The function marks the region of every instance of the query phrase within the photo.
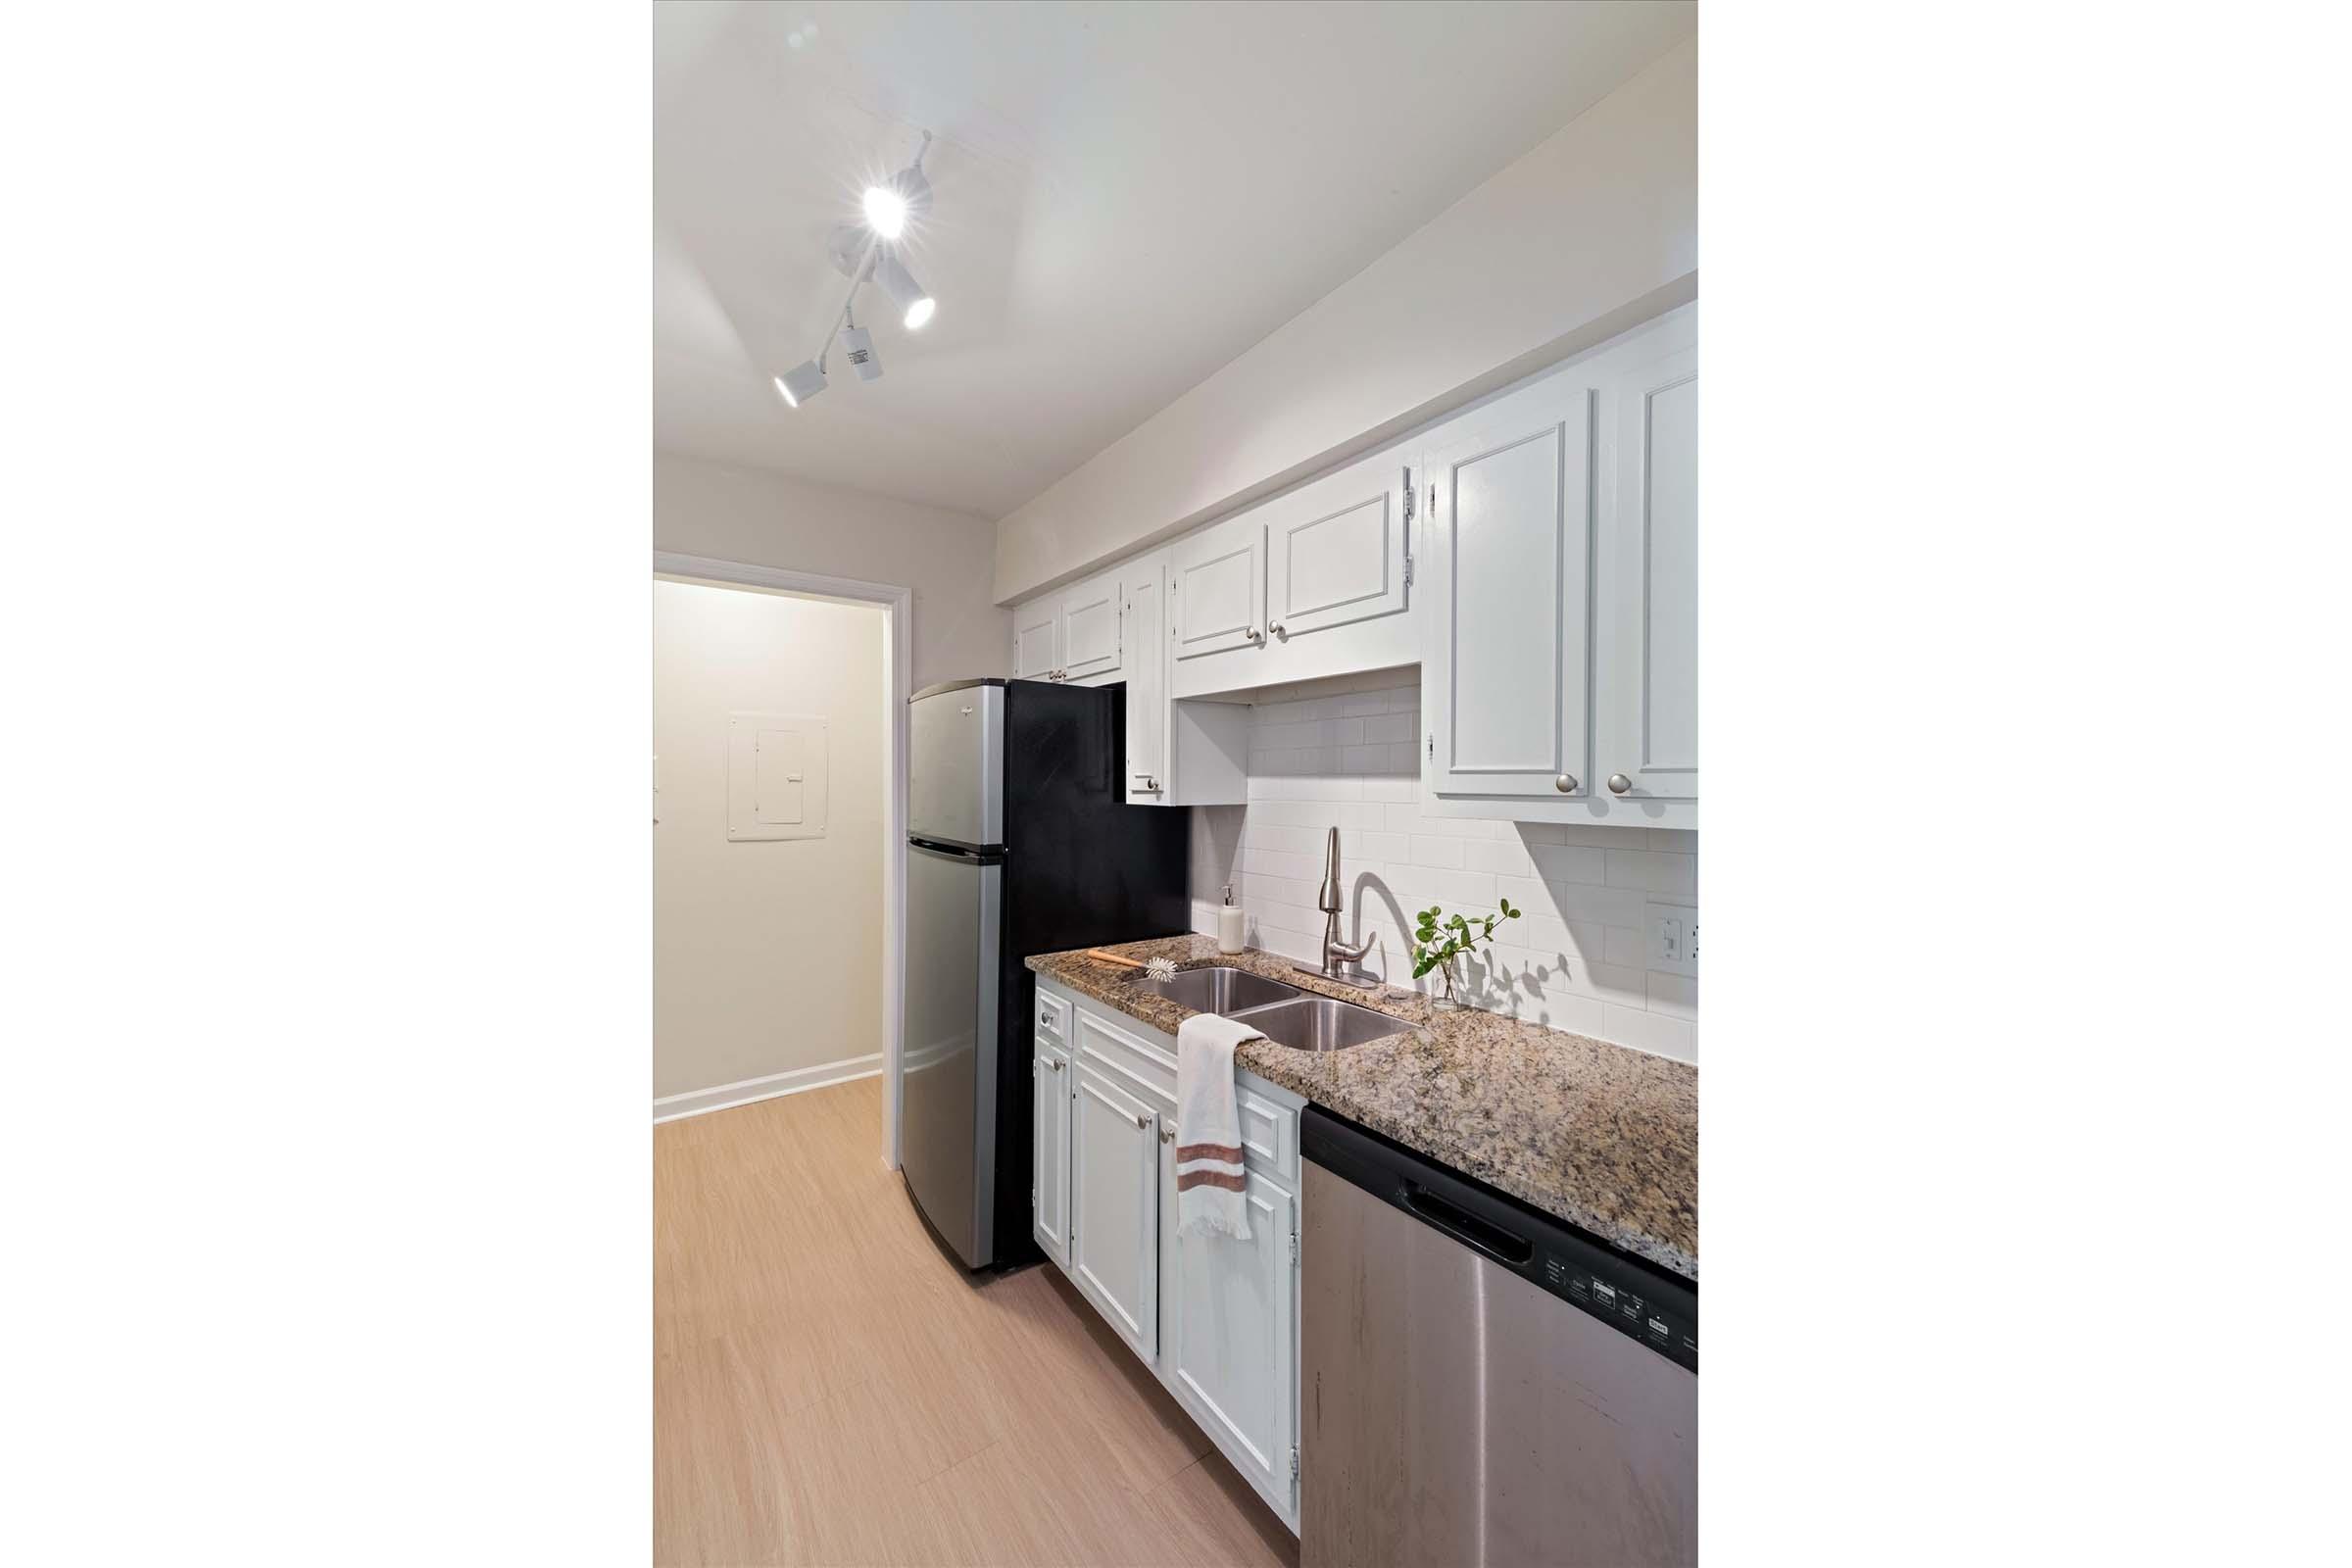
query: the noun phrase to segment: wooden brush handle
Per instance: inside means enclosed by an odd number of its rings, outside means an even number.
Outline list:
[[[1099,949],[1087,950],[1085,956],[1110,964],[1140,969],[1149,967],[1146,963],[1130,958],[1110,954]]]

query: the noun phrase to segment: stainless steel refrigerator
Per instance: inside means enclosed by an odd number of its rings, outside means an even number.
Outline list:
[[[1040,1257],[1031,1235],[1032,1098],[1028,1082],[1035,1012],[1034,977],[1021,960],[1033,954],[1183,933],[1190,925],[1187,811],[1124,804],[1124,689],[986,678],[929,686],[910,697],[905,1030],[900,1067],[902,1169],[911,1197],[937,1236],[969,1269],[1009,1265]]]

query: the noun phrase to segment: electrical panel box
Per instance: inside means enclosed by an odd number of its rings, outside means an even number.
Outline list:
[[[730,716],[726,837],[735,843],[823,837],[827,830],[827,720],[820,716],[738,712]]]

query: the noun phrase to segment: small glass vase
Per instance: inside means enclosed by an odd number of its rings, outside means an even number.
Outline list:
[[[1449,958],[1433,971],[1440,981],[1441,990],[1431,998],[1431,1009],[1436,1012],[1453,1012],[1461,1009],[1463,1004],[1456,997],[1457,976],[1454,959]]]

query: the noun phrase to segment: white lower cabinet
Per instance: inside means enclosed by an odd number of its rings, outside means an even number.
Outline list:
[[[1177,1234],[1173,1039],[1040,978],[1039,995],[1068,1008],[1068,1045],[1041,1035],[1038,1044],[1038,1235],[1039,1244],[1152,1370],[1215,1446],[1295,1532],[1298,1524],[1298,1119],[1301,1099],[1245,1072],[1237,1075],[1243,1117],[1249,1241]],[[1057,1170],[1067,1174],[1067,1229],[1051,1227],[1047,1196]]]
[[[1162,1192],[1172,1239],[1173,1265],[1163,1271],[1161,1335],[1165,1366],[1181,1400],[1263,1496],[1294,1497],[1297,1201],[1295,1194],[1255,1170],[1246,1170],[1245,1203],[1251,1235],[1246,1243],[1219,1235],[1174,1236],[1175,1195],[1173,1146],[1169,1147]]]
[[[1059,1265],[1068,1266],[1068,1223],[1071,1194],[1069,1159],[1071,1147],[1072,1080],[1067,1050],[1050,1041],[1041,1030],[1033,1054],[1034,1146],[1033,1154],[1033,1233],[1043,1250]]]
[[[1067,1272],[1139,1355],[1153,1360],[1157,1346],[1158,1227],[1157,1124],[1153,1111],[1082,1059],[1078,1063],[1071,1122],[1071,1220]]]

